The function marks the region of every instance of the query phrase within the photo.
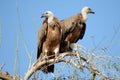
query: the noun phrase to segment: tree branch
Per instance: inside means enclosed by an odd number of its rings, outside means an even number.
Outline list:
[[[28,80],[33,74],[33,73],[39,69],[41,70],[44,69],[45,66],[44,66],[47,62],[48,66],[49,66],[59,62],[65,62],[70,64],[77,68],[81,69],[82,68],[86,68],[84,64],[79,64],[75,63],[72,59],[70,60],[65,59],[66,56],[71,56],[69,57],[74,56],[78,58],[76,59],[80,59],[84,61],[87,65],[87,69],[93,74],[93,77],[94,79],[97,74],[99,76],[103,79],[111,79],[109,77],[103,74],[101,74],[103,73],[99,71],[95,66],[90,63],[90,61],[79,53],[77,52],[64,52],[66,53],[61,53],[56,57],[53,59],[46,60],[46,59],[41,60],[39,59],[34,63],[33,64],[24,77],[24,80]]]
[[[19,80],[19,77],[17,76],[14,77],[9,74],[8,72],[4,73],[4,74],[0,72],[0,79],[5,80]]]

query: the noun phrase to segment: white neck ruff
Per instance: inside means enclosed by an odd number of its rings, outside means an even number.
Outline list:
[[[86,22],[88,18],[88,14],[86,12],[82,12],[83,20],[85,22]]]
[[[50,24],[50,25],[54,23],[53,18],[53,16],[52,16],[48,18],[48,24]]]

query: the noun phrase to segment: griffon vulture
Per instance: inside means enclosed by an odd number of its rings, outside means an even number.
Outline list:
[[[40,59],[44,59],[46,58],[47,60],[52,59],[59,53],[60,46],[62,35],[62,31],[59,21],[54,15],[51,11],[45,11],[47,12],[43,13],[41,17],[44,17],[45,19],[43,22],[43,23],[40,30],[38,34],[38,43],[37,58],[41,57],[40,58]],[[45,67],[42,71],[46,73],[53,72],[54,72],[54,65],[48,66],[46,63],[46,69]]]
[[[88,14],[90,14],[90,13],[94,14],[94,12],[92,11],[93,10],[88,7],[84,7],[81,12],[81,13],[78,14],[69,18],[65,19],[60,22],[62,27],[63,32],[64,34],[63,33],[64,40],[62,44],[61,43],[61,48],[60,52],[62,52],[66,51],[70,49],[69,47],[70,45],[68,44],[72,43],[76,43],[79,39],[83,39],[83,37],[85,33],[86,27],[86,22],[88,18]]]

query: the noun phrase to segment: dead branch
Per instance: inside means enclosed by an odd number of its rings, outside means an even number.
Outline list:
[[[5,63],[3,63],[0,67],[0,72],[2,72],[2,70],[5,65]]]
[[[41,70],[44,69],[44,66],[47,62],[48,66],[49,66],[59,62],[65,62],[70,64],[75,67],[79,69],[82,68],[87,68],[93,75],[94,79],[96,75],[100,76],[101,78],[106,80],[111,78],[109,78],[109,77],[105,75],[101,72],[93,65],[90,63],[90,61],[79,53],[77,52],[64,52],[66,53],[61,53],[56,57],[54,59],[44,60],[46,59],[42,60],[39,59],[34,63],[33,64],[26,74],[24,78],[24,80],[28,80],[33,74],[33,73],[39,69]],[[64,58],[67,56],[71,56],[69,57],[74,56],[78,58],[76,59],[80,59],[84,61],[87,65],[87,67],[84,66],[86,65],[82,64],[78,64],[73,61],[74,60],[68,60]]]
[[[24,46],[26,53],[30,61],[29,66],[31,66],[32,62],[32,57],[29,51],[25,42],[24,35],[23,34],[21,21],[20,19],[19,8],[18,1],[17,3],[17,14],[18,20],[20,31],[20,35],[22,39],[22,42]]]
[[[9,74],[8,72],[4,73],[0,72],[0,79],[5,80],[19,80],[19,77],[18,76],[14,76],[14,77]]]

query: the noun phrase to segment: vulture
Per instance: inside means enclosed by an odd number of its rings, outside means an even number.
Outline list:
[[[59,53],[60,47],[62,36],[62,31],[59,21],[54,15],[51,11],[47,11],[43,13],[41,17],[41,18],[45,18],[45,19],[42,24],[41,27],[41,28],[38,34],[38,40],[37,55],[37,59],[40,58],[41,60],[44,59],[48,59],[46,60],[53,59],[54,59],[57,54]],[[54,65],[50,65],[50,66],[46,64],[44,69],[42,71],[46,73],[53,73],[54,71]]]
[[[60,20],[61,27],[63,31],[63,39],[64,39],[62,43],[61,44],[61,48],[60,52],[62,52],[66,51],[71,50],[70,45],[70,43],[76,43],[79,39],[83,39],[85,33],[86,27],[86,22],[88,18],[88,14],[93,13],[91,14],[95,14],[96,13],[92,11],[92,9],[86,6],[87,7],[83,7],[81,11],[82,12],[78,14],[68,18],[61,21]]]

